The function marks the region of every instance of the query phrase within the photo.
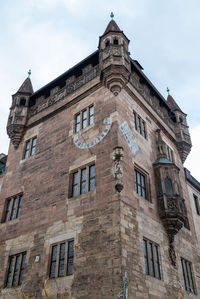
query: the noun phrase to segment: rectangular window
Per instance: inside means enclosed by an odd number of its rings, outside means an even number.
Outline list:
[[[15,196],[7,200],[6,201],[5,215],[4,218],[3,222],[6,222],[14,219],[19,218],[21,210],[22,202],[23,197],[22,194],[21,195]]]
[[[144,197],[142,198],[147,199],[147,195],[146,180],[146,176],[137,169],[134,170],[135,186],[135,190],[139,196]]]
[[[79,169],[72,173],[72,186],[70,194],[71,192],[71,197],[75,197],[81,194],[84,194],[95,189],[95,166],[96,165],[92,164]]]
[[[6,282],[6,287],[12,287],[18,286],[22,284],[23,277],[25,265],[26,256],[26,252],[25,252],[15,255],[9,257],[9,263]]]
[[[37,139],[37,137],[33,137],[33,138],[27,141],[26,141],[24,153],[24,157],[22,158],[27,159],[29,157],[34,155],[35,154]]]
[[[184,285],[186,290],[194,294],[196,294],[195,286],[194,283],[194,279],[192,269],[192,263],[183,258],[181,258],[182,270],[183,271]]]
[[[200,215],[200,208],[199,201],[198,197],[194,194],[193,195],[194,201],[197,214]]]
[[[173,152],[171,148],[165,143],[165,149],[166,155],[169,160],[173,162]]]
[[[84,129],[90,125],[94,123],[94,107],[93,105],[88,107],[82,111],[80,113],[76,114],[75,119],[75,133],[79,132],[82,129]]]
[[[134,129],[139,132],[139,134],[143,136],[146,140],[147,139],[146,126],[145,122],[143,121],[139,115],[135,112],[133,112],[133,113]]]
[[[149,275],[158,279],[161,279],[160,263],[159,256],[159,246],[153,242],[146,239],[143,239],[144,260],[145,264],[145,271],[146,275]]]
[[[51,256],[50,265],[49,277],[52,278],[61,277],[71,275],[73,274],[73,270],[74,252],[74,240],[69,240],[71,241],[66,241],[56,244],[52,246]]]

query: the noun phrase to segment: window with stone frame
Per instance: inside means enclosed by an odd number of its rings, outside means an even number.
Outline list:
[[[77,133],[81,130],[86,128],[94,123],[94,105],[91,105],[75,115],[75,133]]]
[[[9,288],[12,287],[20,286],[22,284],[24,271],[25,265],[26,256],[26,252],[23,252],[18,254],[10,256],[9,259],[7,274],[6,278],[5,287]]]
[[[71,181],[70,188],[70,197],[76,197],[79,195],[84,194],[95,189],[95,164],[93,163],[82,167],[81,167],[77,169],[70,174]]]
[[[51,247],[51,254],[49,272],[49,278],[54,278],[59,277],[68,276],[73,274],[74,254],[74,240],[70,240],[66,241],[63,241],[59,243],[53,244]]]
[[[135,188],[135,192],[140,196],[149,201],[150,201],[149,187],[149,183],[148,174],[140,168],[137,166],[135,166],[134,171],[134,176]]]
[[[190,292],[194,294],[196,294],[196,290],[195,285],[193,271],[192,267],[192,263],[189,261],[181,257],[182,272],[183,274],[184,284],[185,290]]]
[[[149,275],[156,278],[161,280],[161,271],[160,264],[159,249],[159,245],[145,238],[144,237],[143,242],[144,259],[145,271],[146,275]]]
[[[200,215],[200,206],[198,197],[194,194],[193,195],[194,201],[197,214]]]
[[[37,137],[36,136],[26,141],[25,146],[24,152],[23,159],[27,159],[29,157],[33,156],[35,154],[37,139]]]
[[[21,211],[23,195],[21,194],[14,196],[10,198],[6,199],[4,213],[3,217],[3,221],[1,222],[6,222],[19,218]]]
[[[135,130],[146,139],[147,139],[146,124],[142,118],[134,111],[133,110],[133,114],[134,126]]]

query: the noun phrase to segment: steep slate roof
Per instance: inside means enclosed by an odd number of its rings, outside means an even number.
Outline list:
[[[167,100],[168,105],[170,106],[172,110],[176,111],[177,110],[183,113],[183,112],[178,105],[171,95],[168,95]]]
[[[107,34],[109,32],[122,32],[114,20],[111,20],[107,26],[105,31],[103,35]]]
[[[31,81],[29,77],[28,76],[20,87],[18,91],[19,92],[24,93],[28,93],[32,94],[33,93],[33,89]]]

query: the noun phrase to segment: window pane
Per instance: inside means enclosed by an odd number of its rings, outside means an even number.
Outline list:
[[[91,191],[95,189],[95,165],[91,165],[89,168],[89,191]]]
[[[199,216],[200,214],[200,209],[199,204],[199,200],[197,196],[193,194],[195,205],[196,211]]]
[[[9,221],[8,220],[10,210],[11,200],[10,198],[7,202],[7,206],[5,216],[5,222]]]
[[[50,271],[50,278],[52,278],[56,277],[56,272],[55,274],[56,269],[56,265],[57,253],[57,248],[58,246],[56,245],[52,247],[52,254],[51,258]]]
[[[81,195],[82,194],[86,193],[86,168],[85,168],[81,170],[81,179],[80,190]]]
[[[30,140],[26,142],[25,152],[24,157],[24,158],[28,158],[29,154],[30,142]]]
[[[73,273],[73,267],[74,251],[74,241],[72,240],[73,241],[69,241],[68,244],[68,256],[67,271],[67,275],[72,275]]]
[[[37,138],[35,138],[37,137],[33,138],[32,143],[30,156],[34,155],[35,153],[36,146]]]
[[[138,119],[138,130],[140,134],[142,134],[141,125],[141,120],[139,116]]]
[[[65,243],[61,243],[63,244],[60,244],[60,248],[59,261],[58,275],[59,277],[64,276],[64,271],[65,255],[65,249],[66,251]]]
[[[94,120],[94,106],[90,106],[92,107],[89,107],[89,125],[93,124]]]
[[[75,130],[76,133],[80,131],[80,113],[76,115],[76,119]]]
[[[149,248],[150,260],[151,270],[151,274],[154,278],[155,276],[154,264],[153,255],[153,248],[152,243],[149,243]]]
[[[86,128],[87,126],[87,110],[84,110],[82,113],[82,128]]]
[[[134,125],[136,131],[137,129],[137,117],[135,112],[133,113],[134,119]]]
[[[156,245],[154,245],[154,249],[155,263],[157,273],[158,277],[157,278],[161,279],[160,268],[159,258],[158,251],[158,246]]]
[[[72,188],[72,197],[76,197],[78,194],[78,172],[74,172],[76,173],[73,173],[73,177]]]
[[[19,255],[17,256],[16,257],[15,266],[13,276],[12,286],[16,286],[17,284],[17,279],[19,267],[20,257]]]
[[[143,136],[146,140],[146,130],[144,121],[142,121],[142,130]]]
[[[147,241],[145,240],[143,240],[144,253],[145,267],[145,272],[148,276],[149,274],[149,266],[148,261],[147,246]]]
[[[172,195],[173,193],[172,183],[171,178],[170,180],[167,176],[167,179],[166,177],[164,181],[165,183],[165,191],[167,195]]]
[[[9,262],[8,274],[7,275],[6,287],[9,287],[10,286],[11,278],[12,271],[14,262],[14,257],[10,257]]]
[[[26,257],[26,253],[25,252],[22,256],[21,268],[20,271],[18,285],[21,285],[22,283],[24,270]]]
[[[20,215],[21,211],[22,200],[22,196],[23,195],[19,196],[18,203],[18,207],[16,217],[17,219]]]
[[[10,220],[14,219],[15,213],[17,202],[17,198],[14,198],[13,202],[12,209],[10,217]]]

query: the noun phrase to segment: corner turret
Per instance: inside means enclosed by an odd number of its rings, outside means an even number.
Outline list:
[[[114,20],[112,19],[109,23],[104,33],[100,38],[99,43],[99,59],[100,63],[101,77],[104,83],[104,85],[112,91],[114,95],[118,95],[124,85],[126,85],[129,79],[131,71],[131,65],[129,49],[128,50],[129,40],[120,29]],[[110,15],[113,17],[113,14]]]
[[[181,156],[182,163],[184,163],[190,151],[192,146],[189,132],[186,118],[187,114],[184,113],[180,108],[176,102],[170,94],[169,94],[167,98],[167,102],[173,111],[175,113],[177,122],[175,127],[176,141],[176,145],[179,152],[180,158]]]
[[[27,118],[29,103],[30,96],[32,95],[33,91],[33,89],[31,81],[29,77],[27,77],[19,89],[12,97],[12,104],[10,110],[10,112],[7,125],[7,133],[11,141],[15,148],[17,148],[23,136]],[[30,72],[29,70],[29,74],[30,76]]]

